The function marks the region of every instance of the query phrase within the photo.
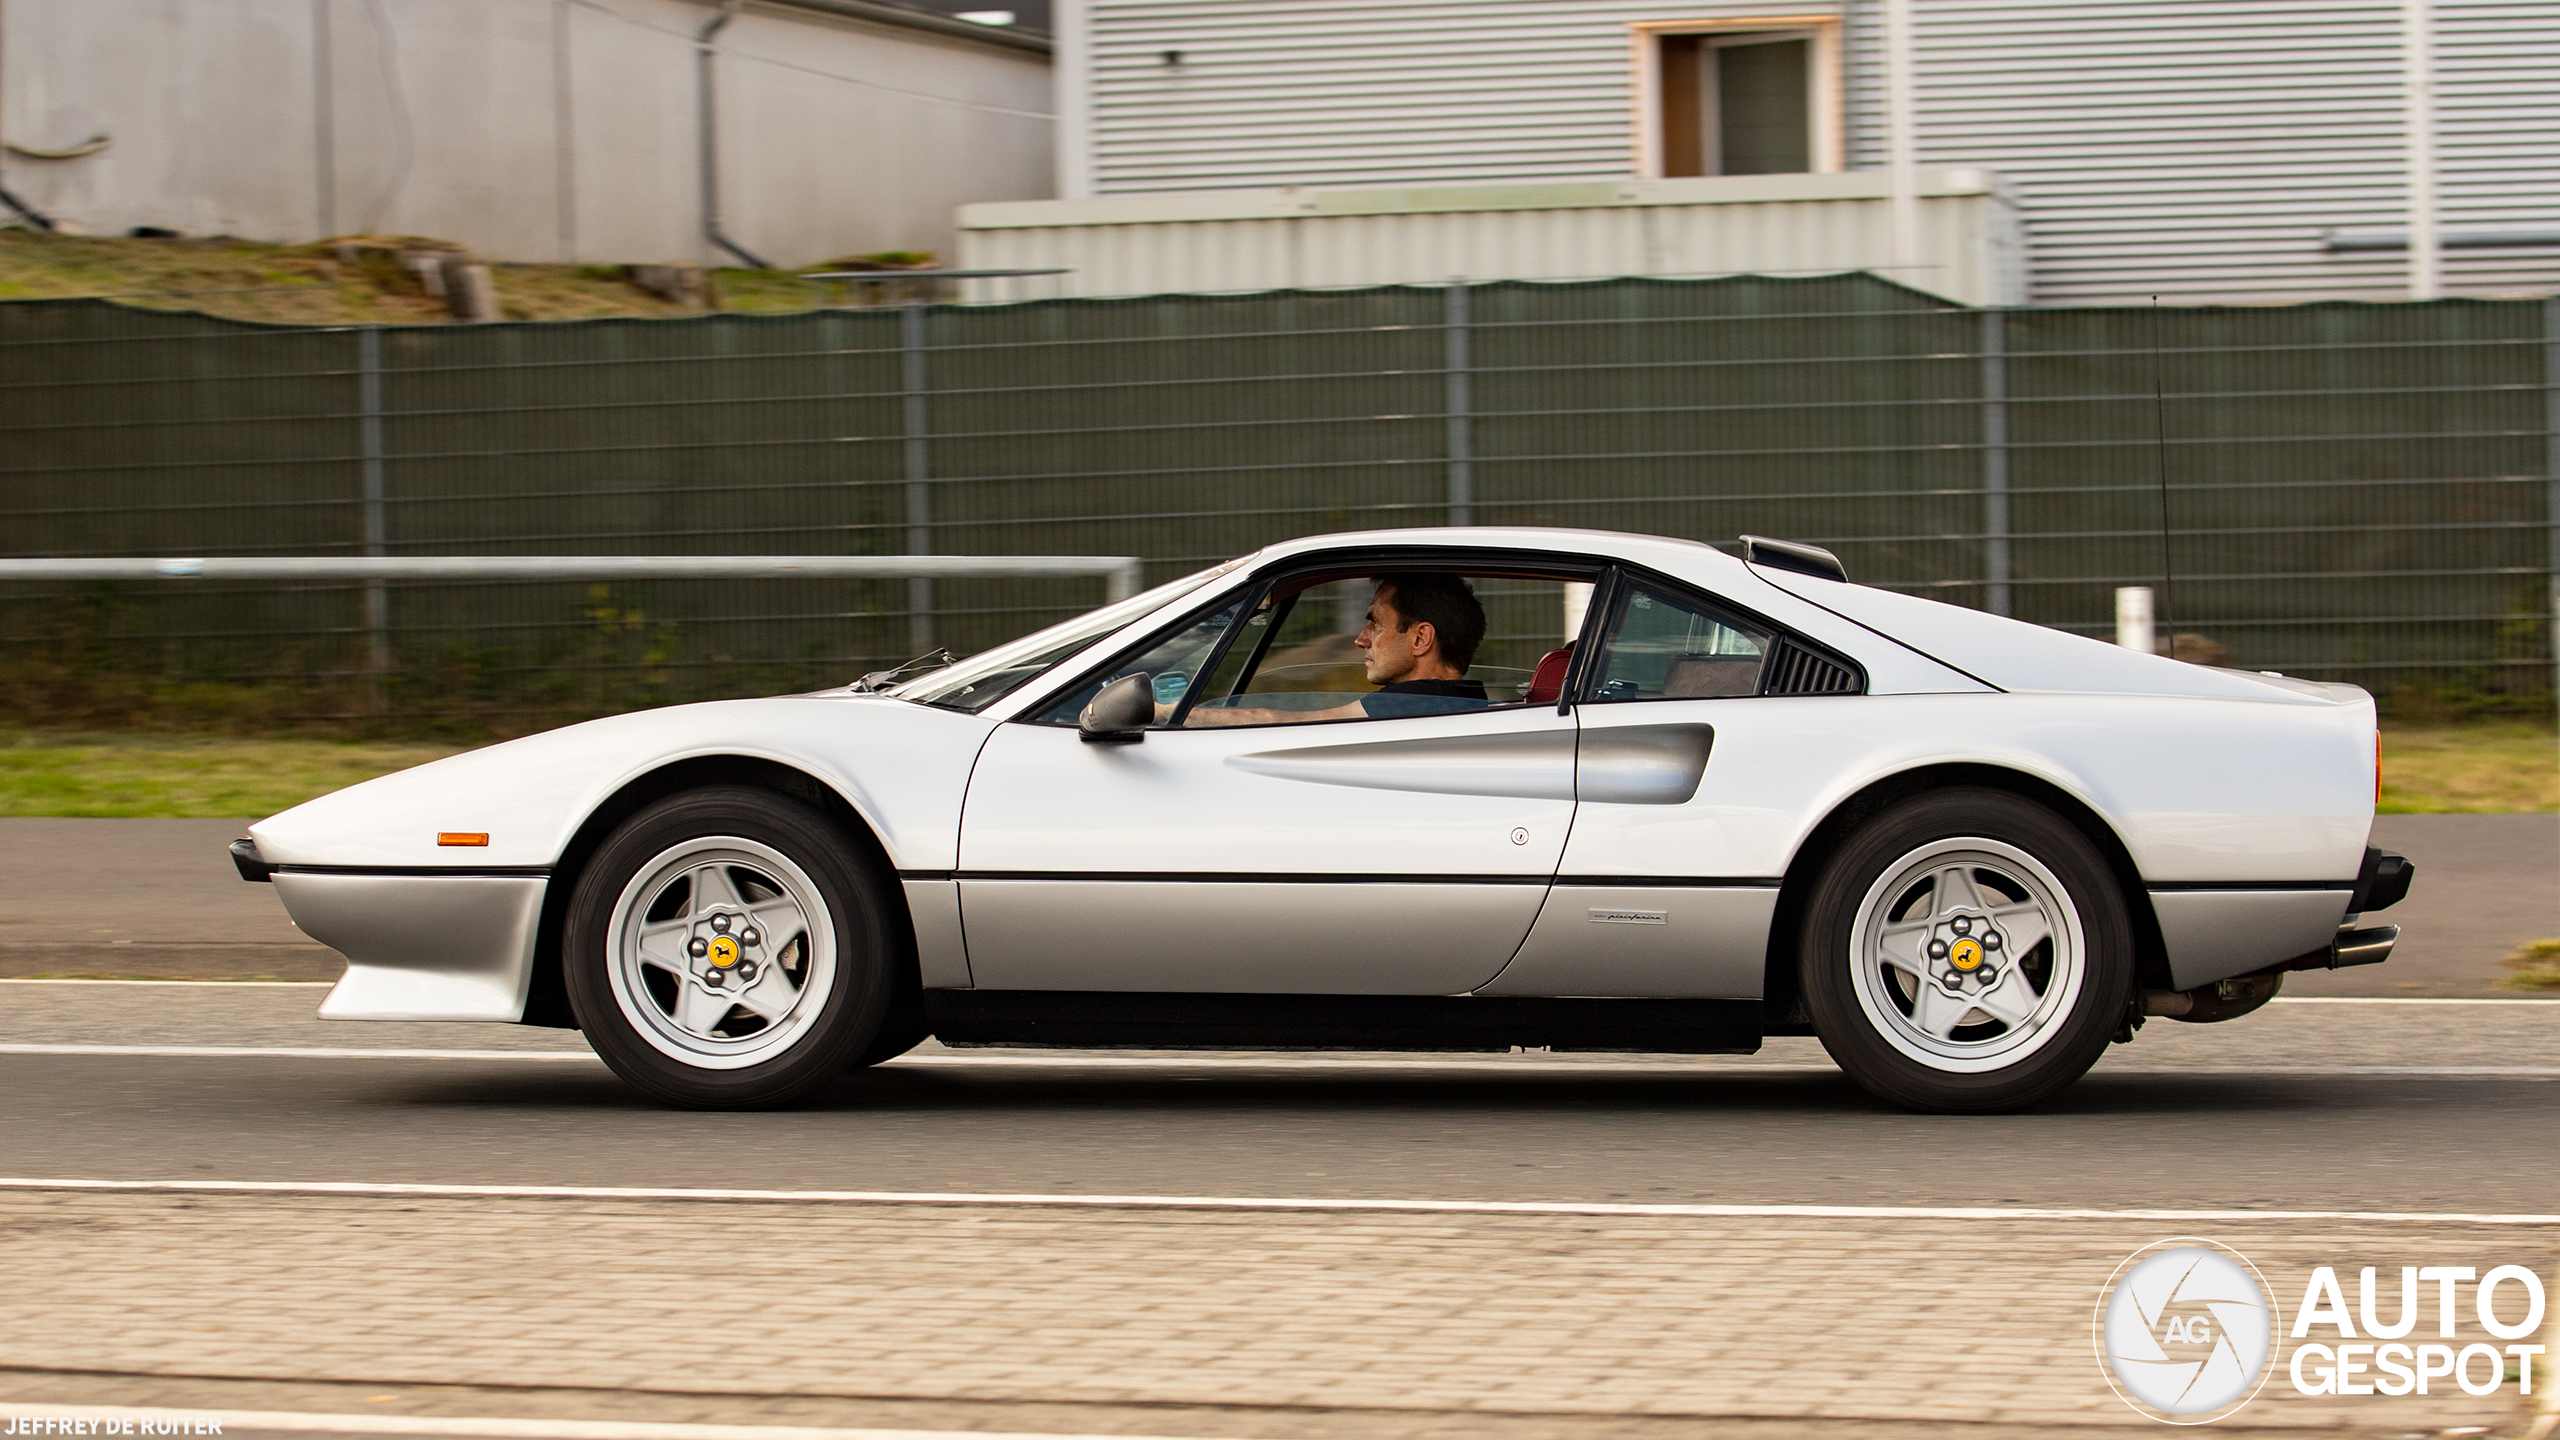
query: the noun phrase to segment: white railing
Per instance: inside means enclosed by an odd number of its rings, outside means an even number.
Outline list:
[[[802,578],[863,579],[1038,578],[1093,576],[1106,580],[1106,599],[1117,602],[1138,592],[1142,561],[1131,556],[675,556],[492,556],[132,558],[0,559],[0,578],[67,580],[185,579],[376,582]]]
[[[1127,556],[782,556],[426,556],[90,558],[0,558],[0,580],[167,580],[343,582],[363,584],[371,669],[382,673],[391,667],[388,582],[762,579],[904,579],[910,581],[910,642],[918,653],[935,649],[930,581],[937,579],[1098,577],[1105,581],[1105,604],[1128,598],[1141,589],[1142,561]]]

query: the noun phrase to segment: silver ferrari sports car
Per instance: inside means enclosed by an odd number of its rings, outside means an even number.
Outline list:
[[[2412,867],[2367,845],[2376,787],[2376,707],[2360,688],[2195,665],[1851,582],[1828,551],[1746,536],[1738,558],[1698,542],[1567,529],[1461,528],[1335,535],[1278,544],[954,664],[812,694],[678,706],[578,724],[363,783],[263,820],[231,848],[243,877],[271,883],[298,926],[348,960],[323,1017],[574,1025],[627,1082],[675,1106],[770,1107],[935,1038],[954,1046],[1750,1053],[1769,1035],[1812,1035],[1873,1095],[1920,1111],[2006,1111],[2054,1095],[2150,1017],[2220,1022],[2264,1005],[2289,971],[2381,962],[2398,932],[2363,920],[2406,894]]]

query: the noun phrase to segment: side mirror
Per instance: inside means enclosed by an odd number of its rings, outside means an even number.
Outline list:
[[[1130,743],[1142,740],[1145,728],[1156,719],[1156,703],[1151,676],[1142,672],[1124,676],[1106,683],[1079,716],[1080,739],[1088,743]]]

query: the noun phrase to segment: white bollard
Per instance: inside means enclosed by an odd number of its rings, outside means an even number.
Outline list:
[[[1579,636],[1594,588],[1590,582],[1566,582],[1563,587],[1563,637],[1568,644],[1573,643]]]
[[[2158,653],[2155,641],[2153,591],[2148,587],[2122,587],[2115,590],[2116,620],[2116,643],[2121,647],[2147,654]]]

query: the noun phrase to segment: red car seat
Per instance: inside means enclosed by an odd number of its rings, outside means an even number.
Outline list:
[[[1546,653],[1538,663],[1526,691],[1525,702],[1533,705],[1556,703],[1560,698],[1573,653],[1572,645]]]

